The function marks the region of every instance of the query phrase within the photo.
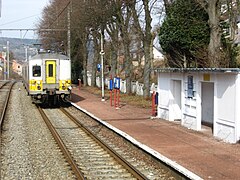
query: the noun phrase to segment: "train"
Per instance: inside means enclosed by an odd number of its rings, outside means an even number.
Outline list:
[[[46,53],[39,53],[31,57],[28,61],[23,64],[22,72],[24,85],[28,95],[30,95],[33,103],[40,104],[44,104],[55,105],[62,101],[66,101],[70,99],[71,93],[71,61],[69,57],[65,55],[57,53],[50,53],[44,52]]]

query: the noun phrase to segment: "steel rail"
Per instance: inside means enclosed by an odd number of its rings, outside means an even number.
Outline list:
[[[60,148],[64,154],[64,155],[71,167],[75,174],[78,180],[79,179],[83,180],[85,179],[83,173],[79,170],[78,166],[75,162],[71,155],[58,133],[52,124],[47,116],[42,109],[38,105],[38,109],[41,115],[45,122],[52,134],[55,140]]]
[[[0,85],[0,89],[9,82],[10,81],[4,81],[4,83]]]
[[[0,121],[0,126],[1,128],[0,129],[2,129],[3,122],[6,112],[7,107],[10,97],[11,92],[13,85],[17,82],[13,81],[15,82],[12,82],[9,88],[9,90],[7,94],[6,101],[5,99],[4,105],[1,116]],[[6,86],[7,83],[11,83],[9,82],[7,82],[3,84],[0,88],[4,88],[2,87]]]
[[[10,98],[11,92],[13,86],[16,82],[15,81],[13,82],[12,83],[9,88],[9,90],[7,94],[7,95],[4,105],[1,116],[0,121],[0,178],[1,180],[1,175],[2,159],[1,155],[2,149],[2,138],[1,140],[2,130],[3,122],[5,117],[8,104]],[[7,83],[8,83],[10,82],[5,82],[0,88],[0,89],[4,87]]]
[[[92,138],[104,149],[110,154],[124,167],[136,178],[139,180],[144,180],[149,179],[139,171],[127,161],[123,158],[115,151],[105,143],[99,138],[96,136],[87,128],[74,117],[68,112],[63,108],[60,108],[61,111],[68,117],[79,127],[82,129]]]

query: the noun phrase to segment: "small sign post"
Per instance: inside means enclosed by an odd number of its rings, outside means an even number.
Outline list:
[[[115,77],[114,80],[114,107],[117,109],[119,109],[120,105],[120,78],[119,77]]]
[[[112,106],[112,95],[113,85],[113,81],[112,76],[109,81],[109,85],[110,95],[110,106]]]

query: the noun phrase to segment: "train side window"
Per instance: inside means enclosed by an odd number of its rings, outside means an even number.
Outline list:
[[[53,77],[53,64],[49,64],[48,69],[49,67],[49,77]]]
[[[39,66],[35,65],[34,67],[33,65],[33,76],[36,77],[40,77],[41,75],[41,66]]]

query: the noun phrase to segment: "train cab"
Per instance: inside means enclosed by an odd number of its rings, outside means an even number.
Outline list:
[[[55,103],[60,99],[65,99],[70,97],[71,89],[71,61],[67,56],[60,54],[44,53],[46,54],[38,54],[32,57],[27,64],[28,68],[26,75],[24,75],[25,85],[29,95],[31,95],[34,102],[37,103],[41,103],[53,101]]]

